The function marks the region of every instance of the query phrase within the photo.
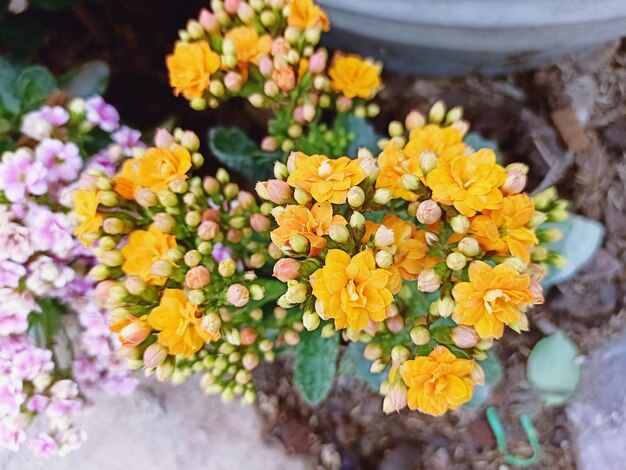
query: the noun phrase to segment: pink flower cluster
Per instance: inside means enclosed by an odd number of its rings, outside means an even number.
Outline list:
[[[116,394],[129,394],[137,384],[121,359],[114,355],[114,339],[109,331],[104,308],[98,306],[92,281],[85,276],[94,261],[81,244],[72,237],[75,222],[66,214],[80,178],[89,179],[94,169],[113,175],[119,161],[132,153],[132,147],[141,146],[139,132],[120,125],[117,110],[97,96],[87,99],[74,99],[67,107],[45,106],[23,117],[21,131],[36,142],[36,146],[3,153],[0,163],[0,446],[16,451],[25,443],[39,456],[55,454],[63,455],[79,447],[86,435],[71,424],[72,416],[85,407],[85,392],[97,389]],[[62,364],[46,344],[39,344],[33,328],[51,300],[67,313],[62,316],[62,328],[69,334],[72,363]],[[110,144],[91,157],[80,145],[96,127],[110,135]],[[35,426],[40,432],[29,436],[27,430],[34,421],[47,423],[47,427]]]

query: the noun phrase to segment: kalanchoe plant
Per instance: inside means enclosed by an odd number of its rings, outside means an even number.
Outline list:
[[[78,98],[66,103],[62,96],[57,95],[52,102],[21,117],[19,149],[4,152],[0,164],[0,341],[0,446],[16,451],[26,442],[38,455],[65,454],[77,448],[84,439],[84,432],[72,425],[71,418],[84,407],[88,392],[94,388],[124,394],[131,392],[136,382],[113,353],[113,337],[107,329],[105,310],[97,305],[92,281],[86,275],[95,260],[71,235],[75,222],[68,214],[72,191],[82,170],[110,173],[125,154],[138,145],[139,132],[120,126],[117,111],[100,97]],[[41,432],[29,436],[28,429],[32,421],[40,421],[37,427]],[[47,420],[47,427],[40,426]]]
[[[157,131],[155,147],[135,150],[134,157],[124,161],[121,171],[112,178],[102,172],[89,174],[94,180],[75,194],[75,210],[80,223],[75,232],[100,260],[90,275],[99,282],[97,291],[102,292],[111,311],[111,329],[118,334],[121,345],[120,355],[127,358],[130,368],[144,368],[148,375],[155,374],[159,380],[182,381],[194,372],[204,372],[201,384],[206,391],[221,393],[224,400],[240,395],[246,403],[255,397],[250,374],[262,360],[273,361],[277,347],[297,344],[302,326],[299,312],[289,312],[272,302],[286,291],[282,283],[269,277],[273,260],[283,255],[269,238],[271,204],[266,203],[259,207],[253,194],[239,189],[223,168],[215,176],[195,177],[192,172],[204,162],[198,151],[199,139],[193,132],[177,129],[173,136],[164,130]]]
[[[380,65],[357,56],[338,53],[329,61],[327,50],[318,47],[321,33],[329,30],[330,24],[325,12],[311,0],[280,0],[271,2],[234,0],[215,0],[211,2],[211,11],[203,8],[197,20],[189,20],[186,29],[181,31],[173,52],[166,60],[171,84],[175,94],[187,97],[193,109],[216,108],[222,102],[232,97],[244,97],[255,107],[272,110],[274,114],[268,125],[268,135],[261,141],[261,152],[247,152],[245,164],[227,156],[236,153],[234,148],[224,147],[223,130],[212,130],[212,150],[224,163],[244,172],[252,157],[270,164],[280,156],[280,150],[285,155],[295,148],[309,152],[322,152],[330,156],[342,156],[355,136],[349,125],[355,117],[375,116],[379,107],[367,103],[381,90]],[[237,140],[246,139],[242,134]]]
[[[287,291],[277,302],[285,308],[301,307],[304,328],[331,339],[340,331],[345,341],[367,343],[363,355],[372,362],[372,373],[388,369],[388,377],[381,386],[386,413],[407,407],[438,416],[471,400],[475,385],[484,382],[480,363],[495,340],[501,338],[507,327],[519,333],[529,328],[525,312],[530,306],[543,302],[543,291],[539,282],[545,270],[535,262],[561,263],[557,255],[547,253],[539,241],[552,241],[561,234],[540,227],[547,219],[560,220],[567,216],[564,203],[556,200],[553,191],[539,195],[537,201],[523,193],[527,168],[520,164],[500,167],[491,149],[472,149],[462,141],[469,124],[461,120],[461,110],[455,107],[447,113],[440,101],[430,111],[428,120],[416,111],[410,113],[404,123],[390,123],[390,138],[380,141],[382,150],[377,157],[362,149],[357,159],[337,158],[293,152],[285,165],[279,164],[275,179],[257,184],[258,195],[276,205],[271,211],[279,227],[271,231],[271,239],[286,255],[275,264],[274,275],[287,284]]]

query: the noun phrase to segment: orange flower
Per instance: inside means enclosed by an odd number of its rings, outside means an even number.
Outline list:
[[[493,211],[485,211],[482,215],[478,215],[472,219],[469,230],[474,236],[485,251],[492,251],[499,254],[510,254],[521,259],[527,264],[530,260],[530,248],[536,245],[538,241],[533,231],[526,227],[534,212],[534,203],[526,194],[519,194],[505,197],[501,208]]]
[[[370,249],[351,257],[342,250],[334,249],[329,251],[326,257],[324,267],[319,269],[311,275],[310,280],[314,296],[322,302],[325,316],[335,319],[335,329],[343,329],[349,327],[359,331],[365,328],[371,320],[378,322],[385,320],[387,307],[391,304],[393,297],[387,286],[391,274],[386,270],[376,268],[374,256]]]
[[[442,204],[453,205],[462,214],[468,217],[474,216],[476,212],[486,209],[499,209],[503,198],[502,194],[498,188],[506,181],[506,172],[501,166],[497,164],[494,152],[489,149],[483,149],[471,155],[462,155],[449,159],[439,159],[436,168],[427,175],[427,185],[432,191],[432,199]]]
[[[148,317],[148,322],[152,328],[160,332],[157,339],[158,343],[168,348],[169,354],[190,357],[200,349],[204,344],[219,338],[219,333],[212,334],[202,328],[201,324],[202,316],[198,310],[188,299],[184,291],[179,289],[165,289],[159,305],[152,310]]]
[[[140,160],[137,170],[137,179],[140,186],[149,188],[156,193],[167,189],[170,183],[176,180],[188,178],[186,174],[191,167],[191,156],[188,150],[183,147],[176,147],[171,150],[159,148],[150,148]]]
[[[246,67],[251,63],[256,63],[259,54],[266,54],[270,52],[271,48],[271,37],[267,34],[260,37],[254,28],[246,26],[239,26],[232,29],[225,35],[225,39],[232,40],[235,46],[236,56],[240,66]]]
[[[138,276],[147,282],[157,285],[163,285],[167,278],[156,276],[152,273],[152,264],[158,260],[168,260],[168,250],[176,247],[176,240],[174,236],[162,232],[152,225],[148,231],[140,230],[133,231],[129,236],[128,243],[120,250],[125,260],[121,268],[126,274]]]
[[[140,163],[137,159],[132,158],[124,161],[120,172],[112,180],[114,191],[121,197],[128,200],[134,200],[136,190],[140,188],[140,186],[137,181],[138,175],[138,171]]]
[[[312,28],[318,25],[321,25],[323,31],[327,32],[330,28],[330,23],[326,14],[322,9],[311,0],[291,0],[289,3],[289,13],[287,19],[288,25],[302,30]]]
[[[512,266],[507,264],[501,264],[493,267],[482,261],[473,261],[468,268],[469,282],[458,282],[451,291],[456,302],[453,315],[453,319],[460,325],[473,326],[480,338],[498,338],[502,336],[505,325],[513,326],[524,324],[525,318],[523,311],[527,306],[533,303],[533,295],[530,289],[531,279],[528,275],[518,275]]]
[[[349,98],[353,98],[357,97],[365,99],[369,99],[374,96],[381,84],[380,75],[380,66],[371,61],[356,55],[344,55],[335,57],[329,71],[329,76],[331,80],[331,87],[336,91],[341,93]]]
[[[109,326],[110,331],[118,334],[118,339],[122,345],[128,345],[135,346],[141,343],[149,336],[152,331],[147,322],[147,317],[143,316],[138,318],[130,315],[125,319],[121,320],[114,323]]]
[[[90,240],[89,235],[95,235],[99,230],[103,223],[103,217],[97,211],[99,203],[99,196],[97,191],[87,190],[80,190],[75,192],[74,199],[74,210],[78,217],[81,223],[74,231],[74,233],[84,245],[91,245],[92,241]]]
[[[406,154],[412,157],[419,158],[425,152],[431,152],[438,158],[449,159],[463,154],[466,145],[462,141],[463,137],[459,131],[453,128],[449,127],[444,128],[437,125],[429,124],[423,127],[414,129],[410,132],[409,140],[404,149]]]
[[[295,168],[291,173],[287,181],[292,187],[299,187],[307,191],[316,201],[321,202],[327,201],[337,204],[345,204],[348,191],[350,187],[357,185],[365,179],[365,175],[357,160],[352,160],[346,157],[331,159],[323,155],[314,155],[308,156],[301,152],[296,152],[294,162]]]
[[[300,234],[304,236],[309,240],[310,246],[309,257],[317,256],[323,250],[326,245],[326,239],[322,236],[327,235],[331,224],[339,224],[346,225],[347,221],[340,215],[333,215],[332,205],[326,201],[325,202],[314,204],[311,210],[304,206],[292,205],[287,206],[284,212],[275,217],[279,227],[271,232],[271,238],[274,243],[280,247],[287,245],[292,234]]]
[[[438,345],[428,356],[419,356],[412,360],[408,360],[400,366],[401,376],[408,388],[407,404],[410,409],[437,416],[443,415],[447,410],[457,408],[471,399],[475,385],[470,376],[474,366],[474,360],[456,358],[445,346]]]
[[[384,149],[377,159],[380,170],[379,175],[376,181],[376,189],[389,189],[394,199],[400,198],[412,202],[417,201],[418,195],[411,191],[405,189],[402,182],[402,176],[406,174],[418,175],[423,180],[423,173],[420,167],[419,160],[419,156],[411,156],[390,142]]]
[[[181,94],[188,100],[201,97],[207,89],[209,84],[210,76],[218,70],[220,66],[220,58],[218,54],[212,51],[206,41],[189,43],[177,42],[172,55],[167,56],[166,63],[169,74],[170,86],[174,88],[174,93],[177,97]]]
[[[429,256],[429,248],[425,240],[425,231],[419,229],[412,223],[389,213],[382,221],[382,225],[392,230],[394,234],[394,244],[389,248],[393,254],[393,265],[387,268],[391,274],[389,288],[394,295],[401,289],[403,280],[415,281],[423,270],[433,267],[440,260]],[[381,225],[370,221],[366,221],[365,232],[362,242],[367,243]]]

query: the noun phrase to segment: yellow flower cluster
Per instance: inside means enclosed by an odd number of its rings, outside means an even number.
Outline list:
[[[376,157],[363,148],[356,159],[292,152],[285,165],[277,164],[276,178],[256,186],[261,197],[277,205],[271,211],[278,225],[270,235],[285,257],[275,265],[274,276],[287,283],[287,291],[278,301],[285,309],[299,304],[303,311],[302,321],[307,330],[322,328],[322,336],[341,330],[346,340],[368,342],[364,356],[373,361],[372,370],[379,371],[391,366],[390,379],[383,384],[386,412],[407,407],[437,416],[471,399],[475,384],[483,381],[479,361],[486,357],[485,351],[508,327],[518,332],[527,329],[526,309],[543,301],[534,252],[538,245],[537,227],[544,219],[529,196],[523,193],[526,168],[519,164],[500,166],[492,149],[472,149],[463,141],[469,125],[461,119],[461,109],[446,110],[441,102],[432,107],[428,119],[413,110],[403,125],[397,121],[390,125],[390,137],[380,142],[381,153]],[[358,86],[347,91],[352,75],[340,73],[337,82],[345,94],[361,95]],[[355,70],[353,75],[371,78],[367,70]],[[412,339],[409,344],[397,343],[403,334]]]
[[[231,97],[244,97],[255,107],[276,109],[276,124],[270,127],[270,135],[262,143],[263,150],[272,151],[279,147],[289,152],[303,132],[302,128],[318,120],[321,110],[332,106],[341,112],[354,111],[363,115],[367,113],[364,103],[373,98],[381,88],[381,65],[353,54],[345,55],[338,53],[329,63],[327,50],[318,47],[321,33],[331,30],[327,14],[312,0],[275,0],[271,2],[249,2],[245,0],[213,0],[211,4],[212,11],[203,8],[197,20],[190,20],[166,61],[170,83],[175,95],[182,95],[189,101],[192,108],[202,110],[208,106],[214,108]],[[369,115],[377,113],[377,106],[369,108]]]

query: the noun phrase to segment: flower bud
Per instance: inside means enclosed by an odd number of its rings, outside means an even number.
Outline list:
[[[389,331],[393,333],[399,333],[403,330],[404,326],[404,322],[403,318],[399,315],[389,318],[386,319],[385,323]]]
[[[425,242],[426,242],[428,246],[435,246],[439,244],[439,235],[433,232],[426,232],[425,237]]]
[[[300,262],[292,258],[283,258],[278,261],[274,266],[273,275],[278,279],[283,282],[285,282],[297,279],[299,275],[300,266]]]
[[[120,338],[124,344],[132,345],[135,346],[141,343],[148,338],[152,331],[151,329],[142,322],[138,321],[133,321],[123,328],[122,328],[119,334]]]
[[[211,240],[215,238],[220,232],[220,227],[216,222],[210,221],[203,221],[198,227],[197,233],[200,239],[205,240]]]
[[[366,218],[359,212],[355,212],[351,215],[349,223],[351,227],[355,229],[360,229],[364,227]]]
[[[388,128],[389,135],[392,137],[401,136],[404,134],[404,128],[401,122],[394,120],[389,123]]]
[[[411,191],[416,190],[419,188],[420,182],[419,178],[417,175],[406,173],[408,174],[404,174],[401,178],[402,185],[406,190]]]
[[[474,364],[474,368],[472,370],[470,374],[470,377],[473,382],[478,385],[484,385],[485,383],[485,376],[484,371],[480,365],[478,364]]]
[[[267,78],[271,76],[273,71],[273,64],[271,59],[266,55],[262,55],[259,59],[259,69],[262,75]]]
[[[473,257],[477,256],[480,252],[480,247],[478,242],[475,238],[471,237],[465,237],[459,241],[458,246],[458,250],[464,255],[468,257]]]
[[[221,320],[219,315],[215,312],[211,312],[202,317],[201,324],[202,329],[207,332],[211,334],[215,335],[220,333],[221,324]]]
[[[319,50],[312,55],[309,60],[309,72],[313,74],[319,74],[323,73],[326,67],[327,55],[324,50]]]
[[[438,204],[432,200],[427,200],[420,203],[417,209],[416,216],[417,219],[420,223],[428,225],[436,223],[440,219],[442,215],[442,211]]]
[[[297,187],[294,192],[294,198],[298,204],[305,206],[310,202],[312,201],[312,196],[305,190],[299,187]]]
[[[152,207],[158,204],[158,199],[155,193],[151,189],[147,188],[141,188],[135,192],[135,199],[140,206],[145,207]]]
[[[168,190],[164,190],[157,195],[160,203],[165,207],[174,207],[178,205],[178,199],[176,195],[172,191]]]
[[[556,187],[549,187],[549,188],[536,195],[532,197],[536,210],[545,210],[549,208],[553,204],[557,197]]]
[[[231,259],[227,259],[220,262],[218,266],[218,271],[221,276],[226,277],[230,277],[234,275],[236,271],[236,264],[235,260]]]
[[[195,152],[199,149],[200,143],[198,136],[194,132],[190,131],[184,131],[181,140],[181,145],[186,148],[191,152]]]
[[[463,108],[460,106],[456,106],[451,109],[450,109],[446,115],[445,123],[449,125],[454,123],[460,120],[463,116]]]
[[[455,216],[450,219],[450,223],[451,227],[455,233],[462,234],[466,233],[469,229],[470,223],[468,218],[461,214],[456,216]]]
[[[242,0],[224,0],[224,10],[228,13],[232,15],[236,14],[241,1]]]
[[[163,346],[157,343],[153,343],[145,349],[143,356],[144,366],[147,368],[153,368],[157,367],[163,363],[166,359],[168,355],[168,350]]]
[[[425,151],[420,154],[419,161],[420,168],[425,176],[431,171],[437,167],[437,155],[433,152],[429,151]]]
[[[439,316],[446,318],[450,317],[454,311],[455,303],[450,295],[446,295],[439,300],[437,307]]]
[[[156,368],[156,376],[159,381],[166,381],[170,379],[174,373],[175,369],[174,365],[172,361],[166,359],[165,361]]]
[[[308,331],[312,331],[318,328],[320,324],[320,317],[314,312],[304,312],[302,319],[304,326]]]
[[[347,196],[347,200],[349,205],[354,208],[358,208],[362,206],[365,201],[365,193],[363,189],[358,186],[354,186],[349,189]]]
[[[283,66],[273,71],[272,75],[272,79],[276,84],[280,90],[284,92],[288,92],[292,90],[295,86],[296,82],[296,78],[294,72],[292,68],[288,66]]]
[[[442,278],[432,269],[426,269],[419,274],[418,279],[418,290],[422,292],[428,292],[426,293],[434,292],[438,290],[442,283]]]
[[[408,360],[410,356],[410,352],[405,346],[399,345],[395,345],[391,352],[391,357],[394,365],[398,365],[402,364]]]
[[[245,369],[251,371],[255,369],[259,364],[260,360],[258,355],[254,353],[247,353],[243,356],[242,360],[242,364]]]
[[[407,115],[405,119],[405,127],[409,132],[415,129],[422,128],[425,124],[425,117],[417,110],[411,110]]]
[[[404,382],[401,378],[399,378],[390,384],[388,392],[384,400],[383,407],[385,412],[388,414],[394,411],[399,412],[407,406],[407,388]]]
[[[118,218],[114,217],[109,217],[104,220],[103,225],[103,231],[108,234],[112,235],[116,235],[122,233],[124,229],[124,224],[122,220]]]
[[[375,190],[375,192],[373,198],[373,202],[376,204],[384,205],[391,201],[391,197],[392,199],[392,194],[390,190],[382,188]]]
[[[410,336],[411,340],[415,345],[420,346],[427,344],[430,340],[430,334],[428,329],[422,326],[416,326],[410,330]]]
[[[224,77],[224,84],[227,90],[233,93],[236,93],[240,91],[243,84],[243,77],[238,72],[229,71]]]
[[[292,250],[297,253],[304,253],[309,251],[309,242],[307,238],[303,235],[295,233],[290,236],[289,245]]]
[[[161,277],[167,277],[171,275],[173,270],[171,261],[166,260],[157,260],[152,264],[151,269],[152,273],[156,276]]]
[[[376,359],[370,366],[370,372],[373,373],[379,373],[383,372],[386,368],[387,364],[380,359]]]
[[[442,122],[445,116],[446,112],[446,108],[445,104],[442,100],[438,100],[438,101],[434,103],[429,112],[429,121],[432,123],[438,124]]]
[[[476,345],[479,338],[474,328],[466,326],[457,326],[451,330],[451,338],[455,345],[460,348],[465,349],[474,347]]]
[[[247,288],[241,284],[232,284],[228,289],[226,295],[226,299],[228,303],[236,307],[242,307],[246,305],[249,301],[250,294]]]
[[[259,93],[252,93],[248,98],[248,100],[253,107],[257,108],[261,108],[264,104],[264,100],[263,96]]]
[[[220,26],[215,15],[208,10],[204,8],[200,12],[198,20],[202,27],[209,33],[214,33],[218,31]]]
[[[291,187],[284,181],[276,179],[271,179],[266,182],[265,190],[266,190],[268,199],[276,204],[280,205],[284,205],[288,203],[293,197],[293,191]]]
[[[543,287],[538,280],[532,279],[530,284],[529,289],[533,297],[533,304],[538,305],[544,303],[544,292]]]
[[[459,271],[463,269],[467,264],[467,260],[463,254],[459,252],[453,252],[446,257],[446,263],[447,267],[454,271]]]
[[[337,98],[336,103],[336,107],[338,111],[343,112],[349,112],[352,107],[353,103],[351,99],[345,96],[341,96]]]
[[[390,267],[393,263],[393,255],[389,251],[385,250],[380,250],[375,256],[375,260],[377,265],[381,268],[385,269]]]
[[[395,239],[395,235],[392,229],[390,229],[383,225],[381,225],[375,233],[374,237],[374,241],[377,248],[381,248],[390,246],[394,243]]]
[[[186,274],[185,278],[185,282],[188,287],[192,289],[200,289],[204,287],[210,283],[211,279],[211,273],[206,267],[202,266],[196,266],[189,270]]]
[[[307,300],[308,294],[308,289],[307,285],[303,283],[294,282],[289,285],[286,295],[285,296],[287,301],[292,304],[299,304],[303,303]]]
[[[383,352],[381,346],[375,343],[369,343],[365,348],[363,353],[363,357],[369,361],[373,361],[381,357]]]
[[[546,229],[540,229],[536,231],[537,238],[541,241],[547,243],[552,243],[561,240],[564,236],[563,232],[558,229],[554,228],[550,228]]]
[[[527,180],[528,166],[521,163],[517,163],[506,166],[506,181],[500,188],[503,194],[507,195],[520,193],[524,190]]]
[[[329,235],[332,240],[338,243],[345,243],[349,240],[350,236],[350,232],[344,225],[335,223],[330,225],[329,230]]]
[[[238,5],[237,14],[244,24],[250,24],[254,19],[256,15],[254,11],[248,3],[242,2]]]

